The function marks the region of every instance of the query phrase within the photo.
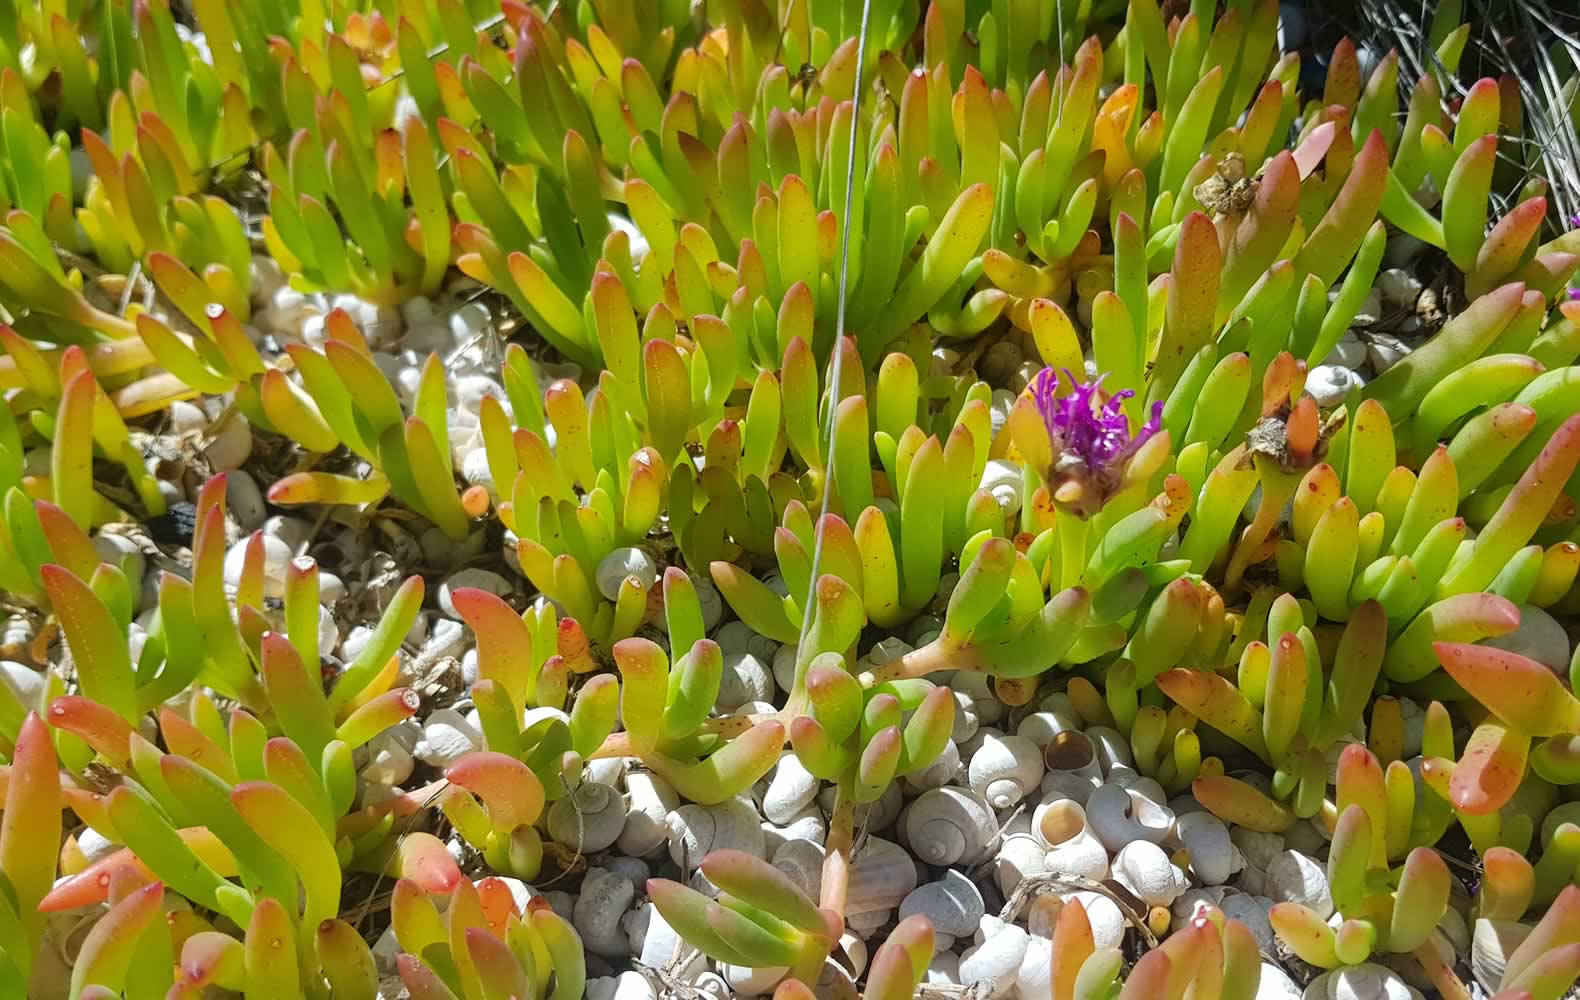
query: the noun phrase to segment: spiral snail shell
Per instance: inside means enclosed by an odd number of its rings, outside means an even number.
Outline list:
[[[926,791],[911,803],[904,816],[903,831],[911,849],[922,862],[935,866],[973,864],[985,857],[997,841],[997,824],[992,809],[980,794],[954,786],[946,786]]]

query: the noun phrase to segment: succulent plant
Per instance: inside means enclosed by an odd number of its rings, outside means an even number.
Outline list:
[[[1264,960],[1221,887],[1266,835],[1327,847],[1326,881],[1337,918],[1285,898],[1269,917],[1281,942],[1309,965],[1355,972],[1376,958],[1457,999],[1465,966],[1489,995],[1557,1000],[1578,976],[1580,660],[1553,636],[1580,610],[1580,230],[1555,219],[1569,195],[1537,177],[1517,80],[1458,80],[1469,32],[1458,3],[1437,4],[1420,59],[1337,44],[1317,93],[1281,44],[1278,2],[1042,4],[1005,0],[581,3],[37,0],[0,9],[0,591],[38,633],[4,654],[57,665],[0,687],[2,981],[28,994],[58,913],[91,913],[67,995],[374,997],[394,973],[413,997],[576,999],[589,989],[581,917],[516,884],[586,867],[581,826],[635,767],[633,841],[654,852],[668,833],[681,880],[604,872],[630,898],[644,881],[657,919],[724,970],[778,970],[775,998],[912,996],[957,936],[1023,933],[997,917],[939,927],[867,886],[865,825],[919,784],[952,783],[976,830],[966,871],[1002,839],[1000,861],[1076,830],[1107,874],[1115,814],[1146,798],[1166,820],[1111,870],[1142,907],[1013,875],[1038,902],[1050,953],[992,985],[1065,998],[1255,997]],[[368,782],[355,763],[425,706],[400,656],[427,592],[421,574],[389,586],[360,649],[343,667],[320,646],[321,568],[260,530],[232,543],[223,475],[190,492],[160,477],[164,412],[210,400],[266,443],[250,461],[273,505],[314,510],[336,533],[400,539],[415,522],[423,571],[505,558],[519,579],[438,588],[446,631],[435,657],[472,657],[437,683],[473,736],[412,789]],[[1319,379],[1367,320],[1400,252],[1442,254],[1442,280],[1408,309],[1417,341],[1363,378]],[[359,327],[352,298],[415,325],[477,298],[505,321],[485,336],[416,351]],[[147,586],[113,537],[129,522],[192,514],[190,540]],[[672,800],[737,811],[754,850],[691,851],[663,822]],[[393,876],[392,950],[370,947],[348,897],[348,871]],[[725,713],[726,658],[745,645],[784,698]],[[770,773],[795,777],[795,799],[763,826],[739,798]],[[262,327],[263,305],[293,298],[322,316],[322,336]],[[1451,890],[1458,824],[1482,873],[1472,904]],[[794,863],[758,857],[770,839],[822,841]],[[858,942],[900,905],[900,918],[869,965]],[[1127,927],[1156,944],[1122,976]],[[1459,912],[1475,926],[1467,964],[1452,955]],[[605,919],[586,939],[594,955],[628,929]],[[897,881],[920,888],[905,849],[888,843]],[[1166,885],[1150,895],[1134,878],[1142,854]],[[1041,794],[1032,826],[1011,807]],[[1168,912],[1194,877],[1201,898]]]

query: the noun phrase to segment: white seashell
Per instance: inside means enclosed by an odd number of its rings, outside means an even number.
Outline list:
[[[775,693],[774,681],[767,663],[750,653],[737,652],[723,655],[722,672],[715,707],[724,712],[732,712],[747,702],[771,702]]]
[[[319,616],[317,636],[317,649],[321,651],[333,650],[339,646],[339,627],[335,616],[332,610],[321,603],[318,608]]]
[[[1380,374],[1400,361],[1410,353],[1410,348],[1402,341],[1388,334],[1372,333],[1368,348],[1368,360],[1374,372]]]
[[[985,911],[984,903],[980,890],[959,869],[949,868],[938,881],[919,886],[905,897],[899,905],[898,916],[901,921],[914,914],[923,914],[931,921],[935,931],[962,937],[975,931]]]
[[[586,872],[573,911],[573,924],[584,946],[593,953],[614,958],[626,958],[630,943],[621,928],[621,918],[634,900],[635,891],[629,879],[594,866]]]
[[[873,910],[848,915],[847,924],[851,931],[863,937],[873,934],[889,922],[891,915],[889,908]]]
[[[312,524],[300,518],[281,515],[275,515],[267,519],[261,529],[266,537],[274,537],[285,543],[293,551],[301,550],[307,543],[312,533]]]
[[[1026,877],[1046,872],[1047,849],[1038,838],[1026,833],[1005,836],[995,859],[995,876],[1002,894],[1007,898]]]
[[[1453,955],[1463,954],[1471,947],[1472,935],[1471,929],[1466,923],[1466,917],[1453,906],[1449,906],[1445,911],[1437,926],[1436,930],[1443,944]]]
[[[1211,908],[1221,908],[1222,902],[1230,892],[1225,886],[1208,886],[1189,889],[1178,897],[1171,905],[1172,923],[1176,926],[1181,926],[1198,916],[1205,915]]]
[[[784,843],[797,840],[808,841],[820,845],[824,843],[827,833],[827,824],[821,811],[814,805],[809,805],[798,814],[787,824],[781,826],[766,822],[761,825],[764,833],[767,852],[771,855]]]
[[[1421,993],[1409,985],[1395,973],[1382,966],[1368,963],[1328,971],[1313,979],[1302,994],[1303,1000],[1423,1000]]]
[[[249,532],[262,526],[268,515],[264,498],[256,480],[244,470],[234,469],[226,475],[226,508],[243,531]]]
[[[669,814],[667,818],[671,859],[686,870],[695,869],[709,852],[723,848],[731,848],[762,858],[766,856],[766,844],[758,816],[753,808],[737,798],[713,806],[684,805]]]
[[[0,683],[5,683],[25,710],[31,709],[42,712],[42,701],[46,687],[46,673],[35,670],[25,664],[9,661],[0,661]]]
[[[796,661],[799,646],[787,643],[779,647],[771,657],[771,671],[774,680],[779,689],[787,692],[793,689],[796,669]]]
[[[291,548],[280,538],[266,534],[262,536],[263,552],[263,574],[264,593],[266,597],[283,598],[287,567],[292,557]],[[239,540],[227,550],[223,566],[224,581],[227,587],[232,590],[239,587],[246,559],[246,552],[250,539],[250,535]]]
[[[1570,643],[1565,629],[1553,616],[1543,609],[1532,605],[1523,605],[1519,607],[1520,623],[1514,631],[1504,635],[1483,640],[1480,644],[1517,653],[1541,663],[1563,678],[1567,678],[1570,665]]]
[[[85,858],[90,864],[119,850],[123,846],[106,837],[91,827],[85,827],[77,836],[78,848]]]
[[[1096,947],[1100,949],[1120,946],[1128,926],[1126,918],[1115,902],[1109,896],[1096,892],[1080,891],[1063,896],[1066,901],[1078,900],[1086,911]]]
[[[1313,910],[1321,919],[1327,919],[1334,911],[1325,870],[1311,858],[1297,851],[1287,850],[1274,857],[1266,869],[1267,895],[1276,902],[1298,902]]]
[[[1255,1000],[1300,1000],[1302,992],[1281,966],[1263,960]]]
[[[1038,786],[1044,771],[1041,752],[1031,740],[1019,735],[988,736],[971,757],[968,772],[970,787],[985,797],[994,808],[1000,809],[1013,805]]]
[[[550,835],[556,842],[584,853],[593,853],[604,850],[615,842],[623,830],[626,819],[625,799],[609,785],[587,780],[578,786],[574,794],[557,799],[549,808],[546,823]]]
[[[705,996],[714,997],[718,1000],[733,1000],[733,990],[723,977],[713,972],[703,971],[691,979],[691,986]]]
[[[1005,925],[993,918],[983,918],[982,943],[966,950],[961,958],[959,972],[962,982],[974,984],[985,980],[992,984],[989,997],[1005,997],[1013,989],[1029,944],[1029,935],[1021,928],[1013,924]],[[996,926],[989,932],[990,921]]]
[[[983,725],[978,727],[974,734],[968,739],[962,740],[955,740],[962,758],[968,762],[989,738],[1001,738],[1006,734],[1001,730],[992,726]]]
[[[1182,815],[1177,819],[1175,833],[1190,854],[1190,869],[1198,880],[1208,885],[1221,885],[1243,866],[1243,859],[1233,843],[1227,826],[1216,817],[1204,811]]]
[[[1246,925],[1257,939],[1261,950],[1269,954],[1277,954],[1275,938],[1268,914],[1274,902],[1269,897],[1232,892],[1225,895],[1220,906],[1225,915]]]
[[[1355,370],[1341,365],[1322,364],[1315,367],[1309,372],[1304,389],[1311,394],[1320,407],[1330,408],[1340,405],[1351,391],[1364,385],[1364,380]]]
[[[1375,290],[1379,292],[1384,303],[1397,308],[1413,308],[1420,296],[1423,286],[1419,279],[1403,268],[1388,268],[1379,273],[1374,286]]]
[[[774,824],[786,824],[795,820],[802,811],[815,800],[820,787],[818,779],[810,773],[793,752],[785,752],[766,780],[760,800],[764,817]]]
[[[905,805],[904,798],[898,783],[891,783],[877,801],[857,806],[855,812],[855,826],[875,833],[884,831],[900,817]],[[835,806],[836,789],[833,784],[825,783],[818,794],[818,803],[826,814],[832,814]]]
[[[1070,798],[1084,806],[1094,789],[1103,782],[1096,747],[1084,732],[1066,730],[1055,734],[1044,747],[1044,761],[1048,768],[1040,784],[1044,799]]]
[[[624,547],[612,550],[601,560],[596,568],[596,585],[606,599],[613,601],[617,599],[622,585],[628,576],[636,576],[645,592],[654,585],[658,575],[657,564],[651,555],[639,547]]]
[[[865,971],[868,959],[868,951],[864,939],[852,932],[846,931],[841,935],[837,952],[844,954],[848,970],[857,978]]]
[[[319,575],[319,589],[320,603],[329,608],[347,596],[347,589],[341,578],[335,574],[321,571]]]
[[[172,403],[168,409],[171,433],[178,435],[200,432],[208,426],[208,418],[201,408],[185,400]]]
[[[1021,724],[1014,728],[1014,735],[1030,739],[1038,750],[1044,749],[1061,733],[1079,733],[1081,729],[1081,720],[1065,716],[1065,712],[1042,708],[1021,720]]]
[[[507,597],[515,591],[514,585],[504,577],[491,571],[473,567],[468,567],[450,574],[441,584],[438,597],[439,607],[451,618],[459,619],[460,615],[455,610],[451,596],[455,590],[465,588],[481,589],[500,597]]]
[[[1133,770],[1134,762],[1127,738],[1111,727],[1093,726],[1086,729],[1085,734],[1092,742],[1097,755],[1098,762],[1105,776],[1109,775],[1117,768]]]
[[[649,247],[648,241],[642,231],[629,219],[619,213],[609,212],[608,217],[608,222],[611,229],[619,231],[625,234],[629,242],[629,252],[633,263],[640,263],[641,259],[648,253]]]
[[[241,413],[232,413],[226,421],[216,429],[207,445],[202,450],[213,472],[225,472],[240,468],[251,454],[253,443],[253,438],[249,422]]]
[[[1366,351],[1365,344],[1351,331],[1346,331],[1330,353],[1322,360],[1321,365],[1325,366],[1336,365],[1353,370],[1363,365],[1366,360]]]
[[[486,450],[482,448],[471,448],[462,455],[458,463],[462,477],[468,485],[484,487],[492,497],[500,496],[488,459]]]
[[[921,982],[934,985],[961,985],[960,958],[951,951],[940,951],[935,954]]]
[[[961,768],[961,761],[957,747],[952,741],[947,743],[937,759],[927,767],[905,776],[903,780],[908,788],[919,791],[945,786],[954,780]]]
[[[714,631],[722,621],[725,609],[723,598],[710,579],[703,576],[693,576],[692,581],[701,611],[703,621],[704,631],[710,633]]]
[[[1022,488],[1023,472],[1018,464],[999,459],[993,459],[986,463],[978,488],[988,490],[1007,518],[1019,512],[1022,500]]]
[[[386,732],[374,736],[367,745],[369,760],[359,773],[363,780],[371,784],[396,785],[404,783],[411,775],[413,768],[412,755],[399,739]]]
[[[1172,863],[1166,853],[1155,844],[1144,841],[1135,841],[1124,846],[1115,857],[1113,863],[1113,876],[1116,881],[1149,906],[1168,906],[1189,887],[1189,880],[1185,873]]]
[[[1507,958],[1512,954],[1533,930],[1531,926],[1515,921],[1491,920],[1483,918],[1475,920],[1470,949],[1470,965],[1476,980],[1489,995],[1497,993],[1502,987]]]
[[[928,790],[914,800],[905,811],[902,828],[911,850],[924,863],[935,866],[970,865],[982,860],[993,847],[997,838],[997,821],[990,806],[979,794],[953,785]]]
[[[1085,811],[1073,800],[1065,799],[1042,803],[1034,814],[1032,823],[1033,833],[1046,848],[1043,870],[1060,874],[1078,876],[1100,881],[1110,876],[1109,852],[1091,828]]]
[[[638,972],[626,971],[615,977],[600,977],[588,980],[586,984],[586,1000],[657,1000],[657,995],[652,984]]]
[[[871,836],[863,848],[854,856],[849,870],[846,912],[847,916],[889,910],[898,904],[918,884],[916,865],[907,851],[894,842]]]
[[[1368,291],[1356,313],[1354,321],[1358,326],[1369,327],[1375,326],[1381,318],[1383,308],[1381,294],[1374,288]]]
[[[776,683],[778,679],[776,657],[783,645],[758,633],[743,622],[736,620],[724,623],[713,638],[723,653],[738,652],[749,652],[764,662],[773,664]],[[789,686],[783,688],[788,691]]]
[[[1157,844],[1166,839],[1173,830],[1174,816],[1170,810],[1131,788],[1122,788],[1111,783],[1106,783],[1093,790],[1086,806],[1086,816],[1091,828],[1097,837],[1108,850],[1117,851],[1131,841],[1142,840]]]
[[[583,780],[618,788],[625,774],[627,766],[626,758],[613,757],[596,759],[585,762],[582,773]]]
[[[1003,384],[1025,359],[1018,343],[1008,338],[995,341],[979,358],[976,367],[983,380],[995,384]]]
[[[754,997],[767,995],[773,992],[775,986],[784,978],[788,971],[788,967],[772,967],[756,968],[724,964],[720,971],[731,988],[733,997]]]
[[[1247,863],[1265,871],[1275,858],[1286,849],[1283,838],[1279,834],[1259,832],[1236,826],[1231,830],[1231,840],[1241,853]]]
[[[1017,995],[1022,998],[1047,997],[1051,995],[1051,969],[1052,943],[1048,938],[1031,933],[1016,979]]]
[[[906,628],[905,639],[914,648],[920,648],[930,643],[941,634],[942,626],[942,619],[935,615],[923,614],[914,618]]]
[[[952,694],[955,704],[954,720],[950,739],[958,746],[973,739],[980,725],[976,709],[975,699],[968,693],[952,688]]]
[[[684,976],[694,975],[706,968],[706,959],[683,941],[652,903],[648,901],[629,914],[625,922],[630,952],[644,965],[652,967],[667,967],[676,958],[684,954],[692,956],[676,974]]]
[[[976,717],[981,725],[990,726],[996,723],[1003,717],[1006,707],[993,692],[988,677],[980,672],[967,670],[956,670],[948,682],[954,692],[967,694],[974,703]],[[957,735],[957,741],[964,739]]]
[[[953,375],[956,367],[961,361],[961,354],[955,348],[943,345],[933,347],[931,354],[931,372],[936,375]]]
[[[784,873],[812,899],[818,899],[825,854],[822,844],[808,841],[793,840],[786,842],[776,849],[773,855],[772,864]]]
[[[899,659],[914,649],[912,645],[897,636],[891,636],[878,640],[862,659],[875,668]]]
[[[465,754],[480,748],[483,743],[482,734],[454,709],[439,709],[431,714],[423,724],[423,733],[413,752],[415,757],[437,768],[445,768]]]

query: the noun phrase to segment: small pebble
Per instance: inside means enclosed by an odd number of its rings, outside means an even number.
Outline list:
[[[1378,333],[1371,335],[1371,340],[1367,348],[1368,360],[1374,372],[1380,374],[1401,360],[1410,353],[1410,348],[1404,342],[1393,336]]]
[[[1351,369],[1356,369],[1365,364],[1367,356],[1366,345],[1351,331],[1346,331],[1338,343],[1323,361],[1322,365],[1337,365]]]
[[[223,472],[239,468],[251,455],[253,440],[250,425],[243,415],[235,413],[219,428],[204,450],[204,455],[214,472]]]
[[[278,537],[265,534],[263,538],[263,563],[264,597],[283,597],[287,567],[292,557],[291,549]],[[224,582],[228,588],[234,589],[240,585],[249,538],[245,537],[233,544],[226,554],[223,570]]]
[[[235,469],[226,476],[226,507],[243,531],[250,532],[261,527],[267,519],[268,513],[263,494],[253,476],[242,469]]]
[[[146,566],[146,559],[136,542],[126,536],[112,532],[102,531],[93,537],[92,541],[100,560],[122,570],[128,581],[140,592]]]
[[[435,711],[422,725],[423,736],[416,746],[414,756],[435,768],[445,768],[462,756],[481,747],[483,743],[482,735],[459,713],[452,709],[442,709]]]
[[[347,595],[347,589],[340,577],[332,573],[320,571],[319,578],[319,601],[326,606],[332,606]]]
[[[1564,627],[1547,611],[1531,605],[1519,607],[1520,624],[1514,631],[1498,637],[1482,640],[1482,645],[1516,653],[1541,663],[1562,678],[1567,678],[1570,665],[1570,643]]]
[[[1368,291],[1366,296],[1357,312],[1353,322],[1359,326],[1368,327],[1375,326],[1379,321],[1383,313],[1382,299],[1376,288]]]
[[[208,419],[202,409],[188,401],[180,400],[171,404],[168,411],[171,432],[180,435],[200,432],[208,426]]]
[[[1396,308],[1414,308],[1422,290],[1422,283],[1407,270],[1402,268],[1388,268],[1379,274],[1374,287],[1386,305]]]
[[[481,589],[502,597],[510,595],[515,589],[511,582],[499,574],[481,568],[469,567],[455,572],[445,579],[440,587],[438,600],[441,609],[452,618],[460,618],[452,602],[452,595],[455,590],[465,588]]]

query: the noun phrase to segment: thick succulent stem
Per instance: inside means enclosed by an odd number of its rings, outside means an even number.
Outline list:
[[[1470,1000],[1469,992],[1451,968],[1442,961],[1433,944],[1429,941],[1416,949],[1413,954],[1418,959],[1438,990],[1446,1000]]]

